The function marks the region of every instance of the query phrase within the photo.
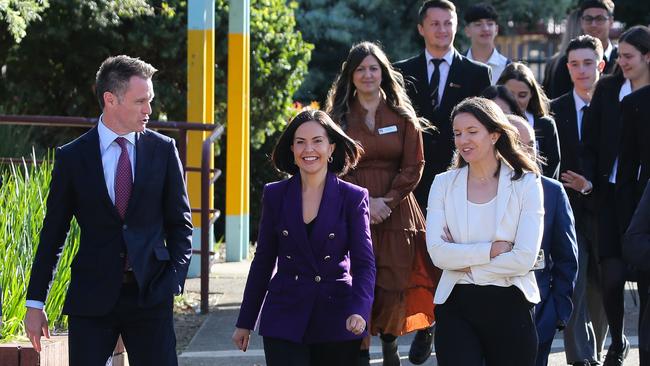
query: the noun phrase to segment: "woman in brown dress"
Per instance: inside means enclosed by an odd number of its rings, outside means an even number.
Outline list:
[[[339,123],[350,137],[360,142],[365,151],[356,167],[347,174],[343,179],[368,189],[370,197],[370,210],[371,232],[377,270],[374,300],[370,325],[371,335],[380,335],[385,365],[400,365],[396,337],[419,329],[408,357],[415,364],[425,363],[431,352],[433,313],[433,298],[440,271],[433,266],[427,253],[425,240],[425,220],[412,192],[421,178],[424,162],[421,130],[426,121],[419,120],[404,90],[402,76],[394,70],[383,51],[375,43],[363,42],[352,47],[340,73],[329,92],[326,109],[335,122]],[[369,347],[369,337],[364,345]]]

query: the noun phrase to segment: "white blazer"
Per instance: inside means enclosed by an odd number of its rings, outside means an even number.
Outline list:
[[[431,187],[428,200],[426,227],[427,247],[433,263],[443,271],[442,275],[435,294],[434,303],[441,304],[445,302],[455,285],[464,274],[460,269],[470,267],[472,276],[477,285],[489,285],[496,280],[510,284],[519,288],[530,303],[537,303],[541,300],[534,273],[532,269],[540,249],[543,230],[543,196],[541,180],[532,173],[526,173],[517,181],[510,180],[514,171],[502,160],[498,183],[496,219],[496,229],[492,241],[486,242],[468,242],[469,231],[482,229],[477,227],[467,227],[467,191],[468,167],[450,170],[436,176]],[[514,242],[513,250],[490,259],[491,242],[497,240]],[[441,239],[444,226],[447,226],[455,242],[447,243]]]

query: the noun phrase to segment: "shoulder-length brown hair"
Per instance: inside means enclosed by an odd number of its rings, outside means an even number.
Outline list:
[[[501,158],[511,166],[515,173],[511,180],[517,180],[526,172],[532,172],[540,176],[540,170],[537,164],[523,148],[518,137],[518,132],[514,126],[509,123],[505,115],[496,103],[488,99],[480,97],[473,97],[464,100],[454,108],[451,115],[452,121],[458,114],[465,113],[471,114],[475,118],[486,128],[489,133],[499,133],[500,135],[494,146],[497,154],[497,158]],[[452,167],[459,168],[466,166],[468,164],[456,150]]]
[[[300,113],[293,118],[282,133],[273,150],[271,159],[274,166],[278,171],[293,175],[298,173],[299,169],[295,163],[293,154],[291,148],[296,130],[303,124],[307,122],[315,122],[321,125],[326,131],[329,143],[336,143],[332,157],[332,161],[328,163],[328,171],[332,172],[338,175],[344,175],[350,169],[355,167],[363,150],[359,144],[346,135],[344,131],[336,124],[332,120],[327,113],[317,110],[308,110]]]
[[[536,80],[532,71],[525,65],[519,62],[513,62],[508,64],[498,79],[497,84],[501,85],[512,79],[525,83],[531,91],[531,97],[526,110],[534,115],[533,116],[537,118],[550,115],[550,102],[543,89]]]
[[[356,91],[353,81],[353,75],[355,70],[367,56],[373,56],[380,65],[382,81],[380,87],[385,97],[386,104],[399,115],[409,121],[419,130],[429,125],[426,120],[418,118],[404,87],[404,80],[402,75],[393,68],[386,55],[377,44],[370,42],[362,42],[353,46],[350,50],[348,56],[334,82],[328,92],[325,110],[331,115],[332,119],[345,128],[345,114],[349,112],[351,103],[355,97]]]

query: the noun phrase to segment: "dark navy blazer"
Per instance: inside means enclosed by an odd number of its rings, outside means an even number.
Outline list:
[[[251,266],[237,323],[238,328],[253,329],[260,313],[259,333],[263,336],[278,338],[301,343],[340,341],[360,338],[368,334],[356,335],[346,330],[346,319],[353,314],[361,315],[365,320],[369,320],[373,298],[375,277],[375,267],[369,225],[369,202],[367,190],[338,179],[334,174],[328,173],[317,217],[309,238],[303,221],[301,179],[299,175],[283,181],[266,184],[263,195],[263,208],[255,256]]]
[[[136,145],[135,179],[125,218],[120,217],[108,194],[103,171],[97,126],[79,138],[57,149],[47,202],[47,209],[32,270],[26,299],[44,301],[69,229],[72,216],[76,219],[81,231],[78,251],[71,265],[71,278],[63,310],[67,315],[84,316],[104,316],[113,309],[120,295],[124,270],[125,249],[139,287],[139,306],[148,307],[161,303],[182,291],[190,261],[192,228],[190,208],[184,182],[182,166],[173,140],[149,129],[137,134]]]
[[[541,297],[541,301],[535,307],[537,329],[539,342],[543,343],[552,340],[558,325],[567,323],[571,314],[573,306],[571,300],[576,279],[578,266],[577,253],[577,245],[573,214],[568,198],[561,184],[556,181],[542,176],[542,184],[544,196],[544,228],[542,243],[546,261],[544,269],[535,271],[537,282]]]

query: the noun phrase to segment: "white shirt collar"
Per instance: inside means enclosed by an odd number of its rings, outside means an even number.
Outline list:
[[[606,58],[608,62],[612,62],[610,58],[614,48],[613,47],[612,43],[608,39],[608,44],[603,53],[604,57]]]
[[[507,63],[508,59],[504,56],[499,53],[495,47],[490,57],[487,61],[487,65],[492,66],[505,66]],[[467,58],[471,60],[475,61],[472,54],[472,49],[470,48],[467,53]]]
[[[576,111],[580,111],[585,105],[588,106],[589,104],[590,103],[586,103],[577,93],[576,94],[575,87],[572,92],[576,109]]]
[[[619,101],[622,101],[623,98],[631,93],[632,91],[631,81],[629,79],[625,79],[625,81],[621,87],[619,93]]]
[[[452,46],[450,49],[442,58],[450,67],[453,61],[453,57],[455,50]],[[427,49],[425,49],[425,56],[427,64],[428,65],[434,57],[429,53]]]
[[[103,115],[100,115],[98,123],[98,131],[100,147],[100,152],[103,154],[109,147],[114,141],[118,137],[123,137],[127,139],[131,144],[135,145],[135,132],[131,132],[125,135],[120,136],[113,131],[104,124],[103,119]]]

